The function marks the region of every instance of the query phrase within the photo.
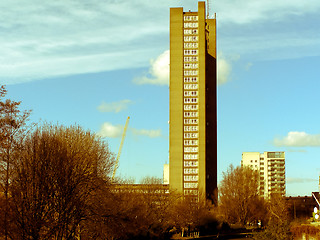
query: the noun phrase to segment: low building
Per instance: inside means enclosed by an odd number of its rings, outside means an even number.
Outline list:
[[[113,184],[112,187],[112,191],[118,193],[126,193],[145,194],[168,194],[169,192],[169,185],[167,184]]]
[[[287,203],[288,208],[291,219],[308,219],[312,217],[312,214],[314,210],[314,207],[318,207],[317,203],[313,196],[299,196],[291,197],[291,196],[285,198]]]

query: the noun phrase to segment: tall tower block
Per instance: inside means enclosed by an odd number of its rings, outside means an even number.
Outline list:
[[[183,8],[170,8],[170,119],[169,136],[170,134],[169,147],[170,189],[180,192],[187,196],[197,199],[204,197],[212,200],[215,204],[217,200],[217,122],[216,65],[216,19],[206,19],[205,6],[205,2],[198,2],[198,12],[183,12]]]

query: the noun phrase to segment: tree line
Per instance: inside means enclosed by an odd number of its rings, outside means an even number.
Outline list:
[[[219,206],[214,206],[208,202],[200,201],[196,203],[176,193],[158,192],[162,183],[161,179],[147,177],[141,182],[145,186],[143,191],[125,191],[121,186],[131,181],[118,178],[116,184],[111,182],[112,171],[115,166],[115,154],[110,151],[108,144],[92,132],[77,125],[67,126],[45,123],[29,123],[30,111],[20,111],[20,102],[5,99],[7,91],[4,86],[0,86],[0,213],[0,239],[22,240],[27,239],[37,240],[88,239],[167,239],[177,233],[186,235],[191,232],[198,232],[202,234],[216,234],[220,231],[228,230],[230,226],[237,224],[244,227],[253,224],[261,223],[266,229],[255,237],[259,239],[290,239],[290,220],[288,216],[288,207],[281,196],[275,196],[267,201],[260,197],[258,191],[258,174],[250,168],[230,166],[223,174],[219,187]]]
[[[0,239],[31,239],[35,240],[50,239],[158,239],[167,238],[176,232],[198,229],[213,220],[206,204],[195,204],[176,193],[159,193],[158,186],[162,181],[156,178],[145,178],[142,183],[148,188],[143,193],[139,192],[117,191],[116,184],[111,183],[111,175],[115,162],[115,154],[110,151],[108,144],[95,134],[76,125],[70,126],[65,126],[54,124],[29,124],[30,111],[20,111],[20,102],[13,101],[5,98],[7,91],[5,87],[1,85],[0,93]],[[119,184],[127,183],[125,179],[118,179]]]

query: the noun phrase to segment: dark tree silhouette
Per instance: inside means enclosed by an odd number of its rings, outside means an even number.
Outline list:
[[[21,102],[18,102],[7,99],[4,99],[7,93],[6,87],[2,85],[0,88],[0,191],[3,195],[3,198],[1,200],[0,209],[2,213],[0,219],[0,234],[4,234],[4,239],[8,239],[10,230],[9,227],[9,215],[10,211],[9,206],[9,190],[12,180],[12,175],[14,164],[17,157],[17,153],[22,147],[21,143],[27,132],[29,128],[26,124],[30,115],[30,111],[21,111],[19,108]]]
[[[223,178],[220,183],[219,190],[219,208],[221,213],[224,217],[227,222],[232,224],[237,223],[244,225],[248,222],[250,222],[261,219],[258,209],[263,212],[264,200],[259,197],[258,188],[259,184],[258,179],[258,173],[250,168],[248,167],[238,167],[234,168],[231,164],[227,171],[223,173]]]
[[[108,176],[111,172],[114,162],[113,154],[109,151],[108,146],[93,134],[77,126],[67,127],[46,125],[42,127],[39,127],[23,141],[24,148],[19,153],[18,161],[16,162],[15,175],[13,180],[11,193],[12,199],[11,207],[15,218],[14,222],[16,229],[15,239],[74,239],[81,229],[81,224],[89,218],[91,214],[92,199],[98,189],[104,187],[108,184]]]

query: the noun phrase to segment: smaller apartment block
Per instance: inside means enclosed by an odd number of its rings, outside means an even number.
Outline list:
[[[259,183],[260,181],[259,189],[260,196],[264,196],[264,198],[269,198],[273,194],[278,194],[285,195],[285,152],[266,152],[262,153],[256,152],[243,152],[242,155],[241,166],[248,166],[255,170],[259,171]]]

